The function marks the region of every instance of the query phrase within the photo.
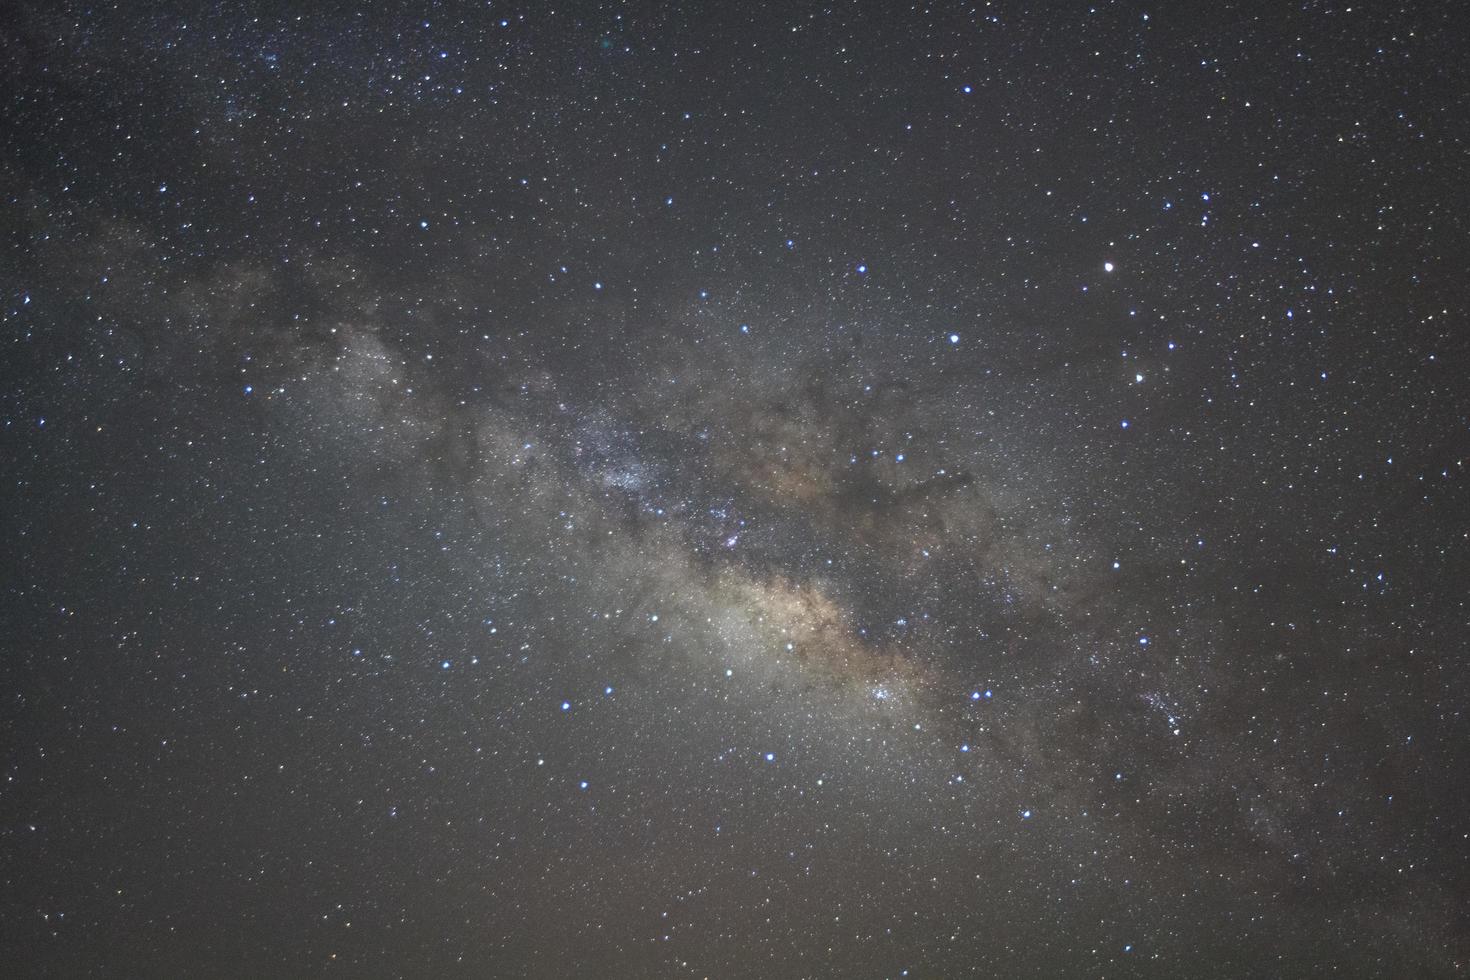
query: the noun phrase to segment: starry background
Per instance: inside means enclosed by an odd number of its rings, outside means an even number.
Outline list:
[[[0,951],[15,976],[1464,976],[1470,967],[1467,675],[1467,78],[1453,4],[1233,3],[522,5],[16,4],[0,13],[0,224],[0,567]]]

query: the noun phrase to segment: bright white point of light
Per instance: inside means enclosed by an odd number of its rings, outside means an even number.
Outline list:
[[[1131,952],[1132,948],[1133,948],[1131,944],[1125,944],[1122,950],[1126,953]]]
[[[971,94],[972,90],[972,86],[968,85],[964,85],[962,91],[966,94]]]
[[[1135,383],[1142,383],[1145,377],[1140,373],[1135,374]]]
[[[1117,571],[1120,567],[1120,562],[1115,560],[1112,564],[1112,568]]]
[[[864,264],[859,264],[856,269],[857,273],[861,275],[867,273],[867,266]]]
[[[948,338],[951,344],[958,344],[960,340],[960,336],[956,333],[951,333]]]
[[[670,207],[673,203],[673,197],[671,196],[666,198],[665,204]]]
[[[1114,271],[1114,264],[1111,262],[1104,262],[1104,271],[1110,273]]]
[[[1176,349],[1176,343],[1171,341],[1167,346],[1170,351]]]
[[[962,744],[959,750],[963,753],[968,753],[970,750],[970,746],[967,744]]]
[[[1028,809],[1022,811],[1021,815],[1022,819],[1029,819],[1032,815],[1032,811]]]
[[[742,334],[749,334],[750,329],[748,324],[741,324],[739,329]]]
[[[984,690],[984,697],[988,699],[992,698],[993,693],[990,689]]]
[[[764,754],[765,761],[769,762],[773,762],[775,758],[775,754],[772,752],[768,752]]]
[[[1141,636],[1139,639],[1139,644],[1143,646],[1147,646],[1150,642],[1148,636]]]
[[[584,780],[579,782],[580,789],[584,790],[588,789],[589,785],[588,781]]]
[[[650,619],[653,622],[658,622],[659,618],[658,614],[651,614]]]
[[[562,711],[569,711],[571,706],[569,702],[565,701],[561,703],[560,707]]]
[[[421,229],[427,229],[429,226],[429,222],[426,220],[421,220],[419,224]]]
[[[614,691],[614,688],[611,686],[607,686],[604,693],[607,695],[611,695]]]
[[[785,646],[787,651],[794,651],[794,643],[788,642]]]
[[[594,290],[600,290],[603,288],[603,284],[599,281],[594,283]]]
[[[449,660],[445,660],[440,663],[441,669],[447,670],[451,668],[451,663]]]
[[[725,539],[724,544],[726,548],[733,548],[737,545],[739,537],[737,533]]]
[[[1115,781],[1120,781],[1123,779],[1123,775],[1120,771],[1119,773],[1115,773]]]
[[[794,240],[789,239],[785,241],[785,246],[789,249],[794,248]]]
[[[733,677],[733,669],[727,668],[725,672],[725,677]]]
[[[971,693],[971,700],[978,700],[981,698],[981,694],[978,690]]]
[[[906,456],[902,453],[896,454],[895,460],[898,462],[903,462]]]
[[[1121,427],[1125,429],[1129,427],[1130,423],[1128,419],[1123,419],[1121,422]]]
[[[247,384],[244,388],[244,394],[249,395],[253,393],[253,386]]]

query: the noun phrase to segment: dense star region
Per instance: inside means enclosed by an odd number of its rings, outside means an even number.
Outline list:
[[[1470,974],[1470,727],[1467,723],[1470,412],[1466,196],[1470,85],[1456,3],[857,3],[91,4],[52,0],[0,12],[0,542],[0,963],[22,977],[1455,977]]]

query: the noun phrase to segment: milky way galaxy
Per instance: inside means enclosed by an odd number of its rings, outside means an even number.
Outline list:
[[[1456,977],[1470,970],[1466,593],[1470,403],[1463,197],[1467,77],[1449,5],[1217,4],[1187,11],[1130,4],[424,5],[155,4],[140,8],[20,3],[0,16],[0,323],[0,523],[6,554],[0,615],[0,958],[16,976],[787,977]]]

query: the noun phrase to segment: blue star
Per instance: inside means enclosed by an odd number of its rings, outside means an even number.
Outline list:
[[[773,762],[775,758],[775,754],[772,752],[768,752],[764,754],[765,761],[769,762]]]
[[[867,266],[864,264],[859,264],[856,268],[856,272],[860,275],[866,274],[867,270]]]
[[[561,710],[565,712],[570,710],[571,704],[567,701],[563,701],[560,706]]]

